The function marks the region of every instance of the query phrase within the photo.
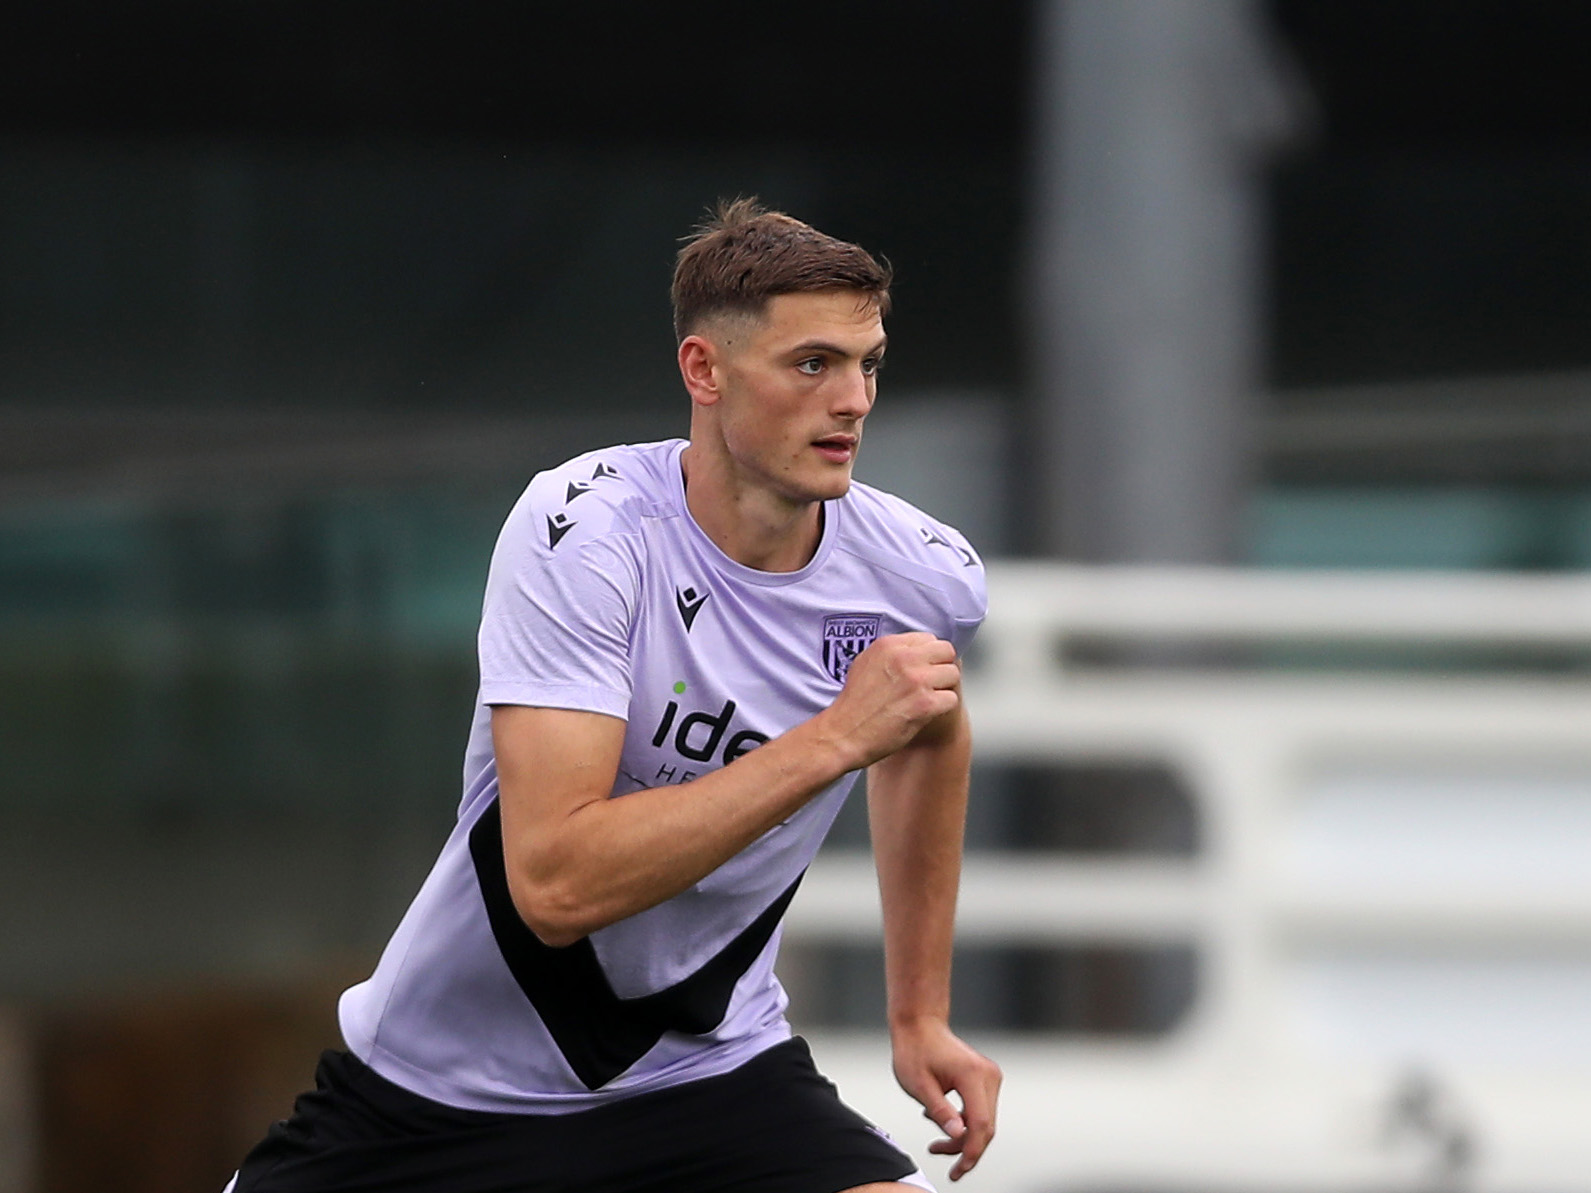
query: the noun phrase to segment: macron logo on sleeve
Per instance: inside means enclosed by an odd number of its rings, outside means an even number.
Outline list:
[[[619,474],[617,470],[599,461],[592,473],[590,481],[571,481],[566,485],[565,501],[566,505],[594,488],[596,482],[606,479],[618,479]],[[577,523],[569,518],[567,513],[562,512],[547,517],[548,543],[549,549],[556,548],[560,541]]]
[[[560,512],[547,517],[547,523],[549,542],[549,548],[555,548],[566,534],[578,524],[571,520],[566,513]]]
[[[599,461],[592,473],[590,482],[576,480],[568,482],[565,493],[565,505],[569,504],[595,487],[596,482],[606,479],[618,479],[619,473],[614,469]],[[566,513],[561,512],[547,517],[549,549],[555,548],[561,540],[577,523],[570,519]]]
[[[962,566],[967,567],[975,566],[978,562],[976,557],[969,549],[955,545],[928,527],[921,527],[920,532],[923,536],[925,545],[934,546],[940,546],[953,551],[961,557]]]

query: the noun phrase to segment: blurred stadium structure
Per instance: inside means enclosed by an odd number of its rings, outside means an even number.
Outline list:
[[[1173,1022],[1151,1038],[1062,1043],[1005,1036],[987,1040],[1009,1075],[1000,1146],[979,1170],[980,1186],[1002,1193],[1068,1189],[1581,1189],[1591,1165],[1591,1047],[1586,996],[1591,987],[1591,681],[1591,579],[1410,573],[1285,573],[1004,564],[990,575],[993,608],[967,688],[983,761],[1169,771],[1194,798],[1200,847],[1188,857],[970,854],[958,924],[966,944],[1188,950],[1190,990]],[[815,872],[792,911],[791,937],[853,940],[878,933],[876,900],[865,855],[834,855]],[[880,1042],[833,1041],[835,1079],[901,1138],[927,1138],[911,1104],[891,1087]]]
[[[528,473],[594,444],[680,433],[664,293],[672,242],[714,194],[747,190],[893,257],[900,275],[890,371],[858,473],[956,523],[992,558],[993,610],[968,691],[979,739],[955,1013],[1009,1071],[1002,1138],[969,1185],[999,1193],[1583,1193],[1591,1184],[1591,886],[1591,597],[1579,572],[1591,567],[1591,112],[1581,80],[1591,14],[1583,5],[1436,0],[1018,0],[980,5],[810,3],[835,78],[869,80],[866,120],[850,87],[813,88],[810,54],[769,53],[790,31],[742,5],[698,30],[703,57],[732,65],[738,103],[664,53],[680,14],[604,6],[318,6],[294,0],[270,10],[41,6],[0,50],[0,548],[0,1193],[211,1191],[334,1041],[333,994],[367,966],[426,868],[451,812],[474,674],[470,643],[491,536]],[[888,1077],[863,823],[849,814],[795,908],[782,973],[831,1073],[905,1141],[926,1137]]]

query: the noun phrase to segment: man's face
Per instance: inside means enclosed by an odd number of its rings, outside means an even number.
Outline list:
[[[877,304],[856,291],[834,290],[780,295],[769,300],[763,320],[727,320],[713,337],[721,349],[718,424],[730,457],[743,482],[762,487],[797,505],[842,496],[848,489],[865,418],[875,401],[878,371],[887,342]]]

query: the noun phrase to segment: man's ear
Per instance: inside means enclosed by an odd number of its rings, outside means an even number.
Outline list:
[[[710,405],[716,402],[719,396],[718,364],[721,350],[712,341],[698,334],[692,334],[682,339],[678,351],[678,363],[684,384],[693,402],[698,405]]]

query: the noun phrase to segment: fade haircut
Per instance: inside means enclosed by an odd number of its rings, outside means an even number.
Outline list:
[[[704,321],[720,314],[737,313],[761,318],[769,300],[777,295],[839,289],[856,291],[877,306],[881,315],[888,314],[892,271],[887,261],[880,262],[860,246],[831,237],[784,213],[765,209],[755,197],[720,202],[711,217],[688,237],[677,258],[672,287],[674,322],[677,342],[700,329]]]

